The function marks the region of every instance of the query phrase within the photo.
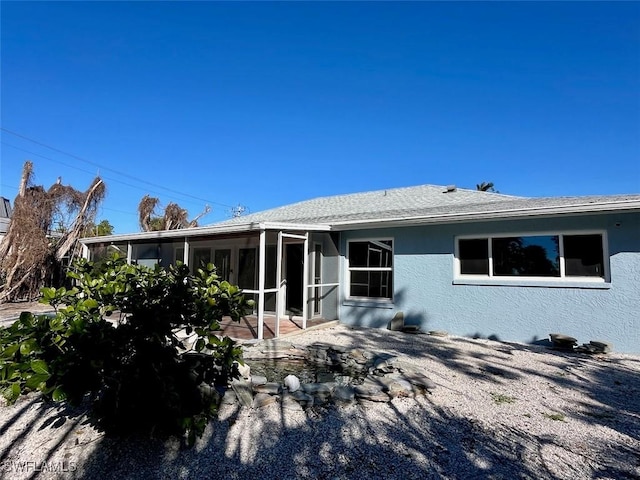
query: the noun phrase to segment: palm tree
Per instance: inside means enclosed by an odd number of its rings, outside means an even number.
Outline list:
[[[159,204],[159,199],[145,195],[141,200],[138,206],[139,221],[142,231],[146,232],[150,231],[171,230],[194,227],[198,227],[198,220],[203,216],[210,212],[211,207],[207,204],[204,210],[192,220],[188,220],[188,212],[175,203],[171,202],[164,208],[162,217],[156,213],[156,209]]]
[[[83,236],[89,225],[93,225],[98,210],[106,194],[106,186],[101,178],[96,177],[85,192],[63,184],[60,177],[49,189],[33,184],[33,162],[27,161],[24,165],[17,196],[14,201],[11,220],[6,234],[0,242],[0,276],[2,280],[0,287],[0,303],[37,298],[43,286],[61,286],[64,278],[64,268],[71,260],[80,254],[78,239]]]
[[[483,182],[481,183],[476,185],[476,190],[486,192],[497,192],[494,188],[494,183],[492,182]]]

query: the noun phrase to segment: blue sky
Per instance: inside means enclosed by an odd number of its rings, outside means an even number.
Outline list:
[[[204,225],[228,218],[233,207],[241,204],[253,212],[321,196],[423,184],[454,185],[470,188],[483,181],[493,181],[501,193],[528,196],[640,193],[640,2],[11,2],[1,1],[1,114],[0,195],[14,199],[25,159],[34,161],[37,183],[48,187],[61,175],[63,182],[84,190],[97,173],[104,178],[109,191],[98,219],[108,219],[119,233],[138,231],[136,206],[145,193],[160,198],[162,205],[174,200],[195,216],[208,203],[214,210],[200,221]]]

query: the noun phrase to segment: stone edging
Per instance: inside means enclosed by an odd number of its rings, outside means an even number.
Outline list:
[[[319,343],[312,344],[304,349],[298,349],[288,342],[279,341],[270,345],[268,350],[257,345],[246,351],[245,358],[247,365],[238,367],[243,378],[234,380],[226,391],[222,400],[222,404],[238,404],[245,407],[258,408],[278,402],[283,408],[296,410],[329,403],[344,405],[366,401],[387,402],[397,397],[413,397],[431,392],[436,386],[426,375],[405,362],[401,362],[395,355],[383,352],[370,352],[359,349],[350,349],[334,345]],[[325,382],[303,383],[294,375],[289,375],[281,382],[270,381],[264,376],[252,375],[250,369],[251,360],[304,360],[320,366],[341,366],[348,370],[359,370],[363,378],[356,379],[348,375],[337,375],[334,381]]]

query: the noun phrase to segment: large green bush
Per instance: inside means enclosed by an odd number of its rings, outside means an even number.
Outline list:
[[[0,331],[0,387],[10,403],[30,391],[40,391],[48,399],[76,404],[88,400],[97,423],[108,433],[143,433],[183,435],[192,443],[215,413],[217,405],[216,386],[223,386],[236,375],[235,366],[241,359],[242,349],[229,338],[216,336],[221,318],[229,316],[238,322],[251,306],[238,288],[218,278],[212,265],[191,274],[186,266],[180,265],[166,269],[130,265],[115,258],[98,266],[86,261],[77,262],[68,274],[77,284],[73,289],[43,288],[41,302],[50,304],[55,309],[55,315],[35,315],[25,312],[12,326]],[[184,345],[185,335],[191,335],[192,345]]]

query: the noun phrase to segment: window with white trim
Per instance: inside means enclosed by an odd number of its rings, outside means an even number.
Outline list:
[[[393,293],[393,255],[392,240],[359,240],[348,242],[349,297],[354,298],[392,299]]]
[[[603,233],[565,233],[561,234],[545,234],[472,237],[457,237],[456,242],[456,275],[463,277],[488,278],[528,277],[552,279],[568,279],[605,280],[605,238]]]

